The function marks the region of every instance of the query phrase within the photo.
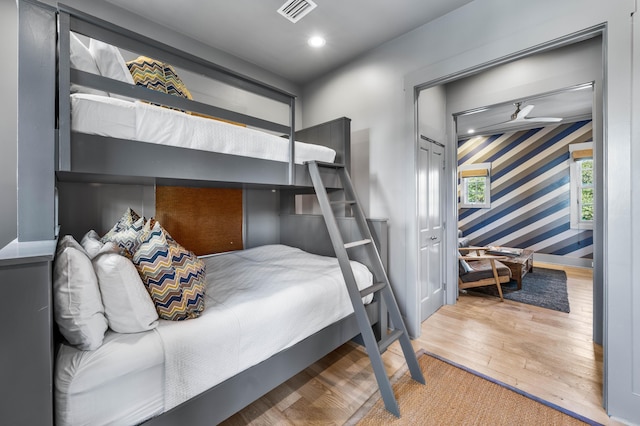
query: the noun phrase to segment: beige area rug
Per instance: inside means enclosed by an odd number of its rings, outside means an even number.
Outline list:
[[[418,354],[418,362],[425,377],[426,385],[422,385],[412,380],[406,368],[393,377],[393,387],[400,409],[401,417],[397,418],[386,410],[378,391],[373,395],[346,424],[351,425],[517,425],[599,425],[597,423],[516,389],[458,365],[421,350]]]

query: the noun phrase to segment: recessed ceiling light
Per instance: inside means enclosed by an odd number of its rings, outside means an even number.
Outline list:
[[[470,134],[476,133],[475,132],[475,130],[473,129],[469,129],[467,133]]]
[[[319,36],[313,36],[308,39],[308,42],[309,46],[318,48],[323,46],[326,44],[326,40],[323,37]]]

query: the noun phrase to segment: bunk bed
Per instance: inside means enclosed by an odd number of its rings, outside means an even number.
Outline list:
[[[295,96],[133,32],[65,6],[52,7],[30,0],[19,0],[19,77],[18,239],[0,252],[0,277],[32,281],[46,302],[36,302],[38,317],[28,323],[44,341],[25,346],[25,350],[37,349],[37,356],[18,351],[8,360],[25,365],[10,373],[28,383],[25,390],[14,395],[6,421],[29,424],[73,424],[67,408],[84,406],[81,421],[93,424],[106,420],[89,417],[92,412],[116,414],[129,396],[125,391],[129,379],[154,387],[149,400],[135,403],[146,408],[126,418],[128,422],[156,425],[217,424],[344,343],[360,335],[360,329],[349,306],[345,288],[327,297],[342,307],[331,314],[319,313],[312,327],[285,337],[267,351],[260,351],[217,377],[179,396],[167,397],[167,351],[157,330],[133,334],[107,332],[102,347],[90,354],[64,342],[53,323],[51,271],[56,261],[56,241],[65,223],[59,224],[56,182],[209,186],[282,189],[292,197],[298,192],[311,192],[312,185],[303,161],[318,160],[350,164],[348,119],[343,118],[306,130],[295,132]],[[138,52],[170,65],[196,73],[289,106],[289,125],[285,125],[147,88],[71,66],[73,33],[131,52]],[[316,217],[283,214],[280,245],[208,257],[205,261],[212,274],[206,279],[219,282],[220,264],[235,262],[228,260],[256,256],[253,263],[278,263],[272,254],[302,259],[298,262],[306,265],[313,259],[325,264],[332,251],[327,232]],[[258,137],[274,140],[278,147],[261,156],[246,150],[239,152],[179,145],[169,132],[149,137],[141,121],[145,115],[187,130],[187,139],[198,140],[217,132],[251,139],[247,144],[264,151],[248,132],[268,132]],[[127,376],[119,385],[118,379],[109,380],[102,393],[88,395],[81,386],[77,400],[70,402],[74,373],[89,377],[89,383],[98,375]],[[304,290],[294,294],[301,299],[311,298],[296,308],[308,311],[326,290],[307,273]],[[378,335],[387,328],[385,304],[376,298],[367,301],[366,312]],[[121,366],[132,356],[141,361],[132,376],[113,369],[115,364],[103,364],[95,371],[90,366],[114,353]],[[232,289],[250,281],[249,277],[235,274],[237,281],[229,281],[223,286],[211,285],[211,298],[232,294]],[[100,128],[101,120],[79,117],[96,108],[104,117],[121,118],[125,126]],[[386,221],[371,222],[380,253],[386,255]],[[231,324],[243,313],[219,321],[228,325],[222,337],[207,337],[208,342],[221,342],[237,331]],[[329,171],[324,176],[328,188],[340,188],[340,180]],[[174,383],[184,376],[198,376],[181,368],[171,378],[170,394]],[[157,327],[180,338],[179,323]],[[323,284],[339,282],[340,269],[334,261],[332,276]],[[366,256],[362,256],[363,281],[371,285]],[[199,324],[221,320],[207,313],[191,323]],[[356,227],[350,217],[339,218],[342,228]],[[225,362],[224,350],[210,360],[212,364]],[[106,405],[107,396],[121,393],[120,398],[113,398],[115,405]],[[43,403],[37,414],[27,408],[39,401]],[[100,411],[86,405],[88,400],[104,405]],[[38,368],[27,367],[23,356],[38,363]],[[205,368],[207,359],[200,352],[198,368]],[[188,133],[195,127],[201,128],[201,134]],[[134,110],[134,119],[121,112]],[[188,343],[178,342],[183,352]],[[252,326],[261,326],[258,317]],[[115,347],[126,348],[116,354]],[[325,143],[320,148],[309,144]],[[117,423],[124,419],[109,418]]]

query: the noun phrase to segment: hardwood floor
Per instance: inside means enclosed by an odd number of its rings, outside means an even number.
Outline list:
[[[569,314],[510,301],[500,302],[498,298],[461,294],[457,304],[442,307],[422,325],[422,335],[412,342],[415,349],[422,348],[601,423],[613,425],[602,407],[602,347],[592,342],[592,271],[578,268],[561,268],[567,272],[567,284],[571,310]],[[360,348],[350,343],[343,346],[226,421],[225,425],[257,425],[344,424],[361,405],[378,389],[367,356]],[[404,367],[404,360],[397,342],[383,356],[389,376]],[[534,267],[554,267],[536,263]]]

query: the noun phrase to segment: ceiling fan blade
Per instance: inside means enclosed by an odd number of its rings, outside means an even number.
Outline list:
[[[476,132],[491,128],[498,128],[504,125],[515,125],[526,122],[533,123],[559,122],[562,121],[562,118],[556,117],[527,117],[528,114],[534,109],[535,105],[531,104],[527,105],[520,109],[520,103],[516,103],[516,111],[511,115],[511,119],[509,120],[480,127],[475,130]]]
[[[500,123],[495,123],[477,128],[475,130],[476,132],[479,131],[490,128],[492,128],[513,122],[513,120],[507,120],[509,121],[498,122]]]
[[[535,122],[558,122],[562,121],[562,118],[558,117],[529,117],[531,118],[527,118],[524,120]]]
[[[533,110],[534,106],[535,105],[527,105],[518,111],[515,119],[513,120],[521,120],[525,119],[528,114]]]

